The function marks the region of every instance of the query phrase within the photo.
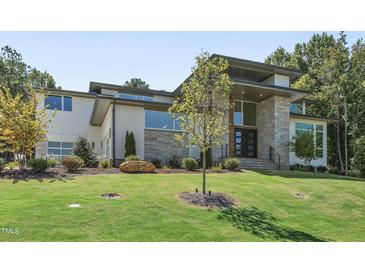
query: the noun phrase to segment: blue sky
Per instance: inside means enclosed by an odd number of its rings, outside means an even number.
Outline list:
[[[265,57],[281,45],[288,50],[292,50],[296,43],[307,41],[314,32],[0,32],[0,46],[9,45],[22,53],[25,63],[42,70],[46,70],[54,76],[58,85],[65,89],[87,91],[90,80],[115,84],[121,84],[133,77],[139,77],[149,83],[151,88],[158,89],[173,90],[189,75],[195,56],[203,49],[210,52],[258,61],[264,61]],[[350,45],[360,38],[365,38],[365,32],[348,32],[348,41]],[[338,32],[330,32],[337,37]]]

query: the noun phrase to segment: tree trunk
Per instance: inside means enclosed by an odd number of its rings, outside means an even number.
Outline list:
[[[206,194],[206,149],[204,149],[203,152],[203,186],[202,190],[203,194]]]
[[[337,121],[336,126],[336,134],[338,154],[340,164],[341,172],[342,174],[344,171],[344,167],[342,159],[341,147],[340,140],[340,131],[339,124]]]
[[[348,175],[348,150],[347,146],[348,140],[348,119],[347,115],[348,115],[347,111],[347,107],[346,100],[344,102],[344,118],[345,122],[344,135],[344,139],[345,159],[345,175]]]

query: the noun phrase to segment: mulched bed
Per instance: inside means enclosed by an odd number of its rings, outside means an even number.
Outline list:
[[[120,170],[117,168],[104,169],[100,168],[83,168],[76,172],[68,172],[62,167],[56,167],[54,168],[49,168],[46,172],[42,173],[36,173],[32,170],[28,169],[21,171],[15,169],[13,170],[3,170],[0,174],[0,179],[26,180],[31,179],[35,179],[39,180],[46,179],[57,179],[61,180],[78,176],[86,175],[103,174],[111,174],[120,173]]]
[[[196,206],[211,208],[225,209],[233,207],[235,204],[233,198],[229,197],[229,196],[222,193],[211,193],[211,197],[207,194],[203,195],[202,193],[190,192],[183,192],[178,194],[178,197],[187,203]]]

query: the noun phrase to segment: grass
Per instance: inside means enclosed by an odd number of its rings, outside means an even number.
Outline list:
[[[201,174],[169,174],[131,175],[123,174],[88,176],[82,176],[63,181],[48,180],[13,181],[0,181],[0,241],[365,241],[365,181],[335,176],[288,171],[258,172],[251,171],[242,173],[209,174],[207,178],[208,189],[225,193],[231,195],[239,204],[237,208],[223,212],[198,208],[186,205],[176,198],[176,194],[183,191],[192,191],[201,185]],[[118,200],[104,200],[98,196],[107,192],[116,192],[121,194],[122,198]],[[80,203],[82,208],[68,208],[70,203]],[[299,199],[294,196],[298,192],[306,195],[306,199]],[[17,229],[17,233],[9,233],[2,228]]]

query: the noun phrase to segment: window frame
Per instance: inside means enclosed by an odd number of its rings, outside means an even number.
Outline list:
[[[47,155],[58,158],[59,159],[63,159],[64,157],[71,156],[72,154],[73,147],[74,143],[72,142],[54,141],[48,141],[47,144]],[[59,150],[60,153],[58,154],[50,154],[49,151],[50,149],[57,150],[55,149]],[[71,151],[71,153],[69,154],[64,154],[63,152],[65,151]],[[69,146],[65,144],[72,144],[72,147],[70,148],[66,146]],[[54,144],[56,143],[59,143],[58,147]],[[50,144],[51,143],[55,143],[53,144],[51,146]]]
[[[294,129],[295,137],[297,136],[297,132],[300,131],[308,131],[312,132],[313,136],[316,155],[317,159],[323,159],[324,157],[324,143],[325,138],[324,131],[324,125],[322,124],[306,122],[295,121]],[[321,133],[322,134],[322,138],[321,147],[318,148],[317,145],[317,133]],[[301,124],[310,125],[312,126],[312,129],[303,129],[297,128],[297,124]],[[317,155],[317,151],[320,150],[321,150],[321,155],[319,158]],[[318,126],[322,127],[322,130],[318,130],[317,128]]]
[[[54,110],[61,111],[72,112],[73,110],[73,97],[71,96],[66,95],[62,95],[46,94],[44,100],[44,106],[46,110]],[[51,108],[47,107],[47,106],[51,105],[46,103],[48,97],[54,97],[61,98],[60,105],[61,103],[61,109],[55,108]],[[65,98],[69,98],[71,103],[71,110],[65,110]]]
[[[304,109],[303,104],[295,103],[290,103],[289,110],[290,113],[293,114],[299,114],[303,115],[304,113]],[[291,109],[292,106],[296,106],[300,108],[302,110],[299,112],[292,112]]]
[[[164,131],[177,131],[181,132],[182,131],[181,127],[180,129],[177,128],[178,118],[179,117],[175,118],[167,111],[165,111],[153,110],[145,109],[145,129],[161,130]],[[169,115],[172,120],[172,128],[168,128],[154,127],[148,127],[147,124],[147,112],[152,112],[150,111],[154,112],[165,113],[169,114]]]

